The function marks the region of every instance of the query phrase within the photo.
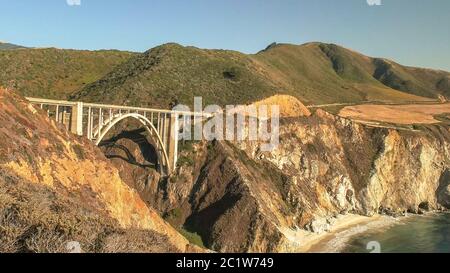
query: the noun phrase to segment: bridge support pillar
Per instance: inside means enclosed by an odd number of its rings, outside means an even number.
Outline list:
[[[70,131],[74,134],[81,136],[83,136],[83,103],[78,101],[76,105],[72,106],[72,110],[70,124]]]
[[[179,118],[178,114],[172,113],[170,116],[170,134],[168,142],[168,156],[170,161],[169,165],[170,171],[171,172],[175,171],[178,158],[178,146],[179,124]]]

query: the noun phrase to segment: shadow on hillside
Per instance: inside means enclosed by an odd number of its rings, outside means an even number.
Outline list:
[[[120,159],[132,165],[144,168],[158,169],[158,159],[156,150],[154,146],[147,138],[145,129],[136,129],[138,130],[124,131],[109,139],[102,142],[99,146],[105,152],[105,156],[109,159]],[[133,152],[137,147],[142,155],[143,161],[137,159]]]
[[[436,192],[436,194],[438,198],[438,203],[445,207],[445,208],[450,209],[450,193],[448,189],[448,188],[450,184],[450,171],[448,168],[442,175],[439,182],[439,187]]]

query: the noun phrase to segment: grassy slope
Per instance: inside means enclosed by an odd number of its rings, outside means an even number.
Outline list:
[[[292,95],[309,104],[318,104],[344,102],[358,102],[370,100],[403,101],[423,100],[425,97],[436,98],[438,93],[449,93],[447,72],[410,68],[380,59],[374,59],[334,45],[312,43],[299,46],[293,45],[276,45],[255,55],[246,55],[238,52],[219,50],[205,50],[173,44],[162,45],[143,54],[136,56],[120,66],[101,80],[87,86],[82,91],[75,94],[72,99],[88,101],[115,103],[141,106],[168,107],[177,101],[191,106],[193,96],[203,96],[205,104],[231,104],[250,103],[275,94],[285,94]],[[438,81],[442,90],[437,90]]]
[[[4,43],[0,42],[0,50],[9,50],[13,49],[26,48],[18,45],[8,43]]]
[[[192,105],[193,96],[202,96],[205,103],[225,104],[230,102],[239,103],[251,101],[256,97],[263,98],[274,93],[275,89],[270,80],[258,72],[250,57],[237,52],[218,50],[203,50],[191,47],[185,47],[175,44],[167,44],[153,49],[141,55],[136,56],[120,66],[100,81],[88,86],[72,98],[88,101],[105,101],[109,103],[116,103],[143,106],[166,107],[172,103],[179,102]]]
[[[125,61],[133,55],[133,53],[116,51],[89,51],[63,50],[51,48],[45,49],[32,49],[0,50],[0,86],[17,89],[22,95],[50,98],[67,99],[68,95],[83,88],[83,86],[100,79],[117,65]]]
[[[309,104],[316,104],[346,102],[355,102],[371,100],[410,101],[424,99],[405,92],[400,92],[384,84],[373,77],[377,67],[373,59],[355,52],[333,45],[313,43],[300,46],[290,45],[278,45],[253,57],[263,63],[271,73],[286,85],[286,89]]]

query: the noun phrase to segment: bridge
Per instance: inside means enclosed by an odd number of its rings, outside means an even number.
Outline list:
[[[98,146],[108,134],[119,122],[130,119],[136,120],[144,127],[155,146],[157,154],[161,175],[170,175],[176,168],[178,156],[178,133],[187,123],[189,119],[201,120],[210,116],[203,113],[186,112],[156,109],[122,106],[98,104],[35,98],[26,98],[32,104],[47,112],[48,117],[63,125],[71,132],[77,135],[86,137]]]

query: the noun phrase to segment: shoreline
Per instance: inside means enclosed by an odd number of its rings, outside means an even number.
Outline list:
[[[338,217],[333,225],[328,232],[317,234],[305,230],[293,231],[285,231],[283,232],[295,246],[293,248],[298,253],[338,253],[353,236],[372,230],[386,228],[399,223],[404,219],[411,217],[409,216],[398,218],[378,214],[371,217],[351,214],[347,215],[342,215]]]
[[[307,251],[309,253],[341,253],[351,239],[360,234],[376,230],[385,229],[401,223],[405,219],[409,218],[409,216],[405,216],[400,218],[396,218],[391,216],[380,215],[376,215],[372,217],[368,217],[360,216],[364,218],[356,217],[356,223],[348,223],[331,231],[330,233],[326,234],[311,246]]]
[[[301,244],[296,251],[300,253],[341,253],[342,251],[353,238],[359,234],[375,231],[382,229],[387,229],[395,225],[402,224],[415,217],[425,217],[449,212],[433,211],[423,215],[413,214],[408,214],[404,216],[398,217],[377,214],[371,217],[350,214],[348,215],[339,216],[336,220],[335,224],[330,228],[330,231],[319,234],[306,231],[297,234],[297,238]]]

